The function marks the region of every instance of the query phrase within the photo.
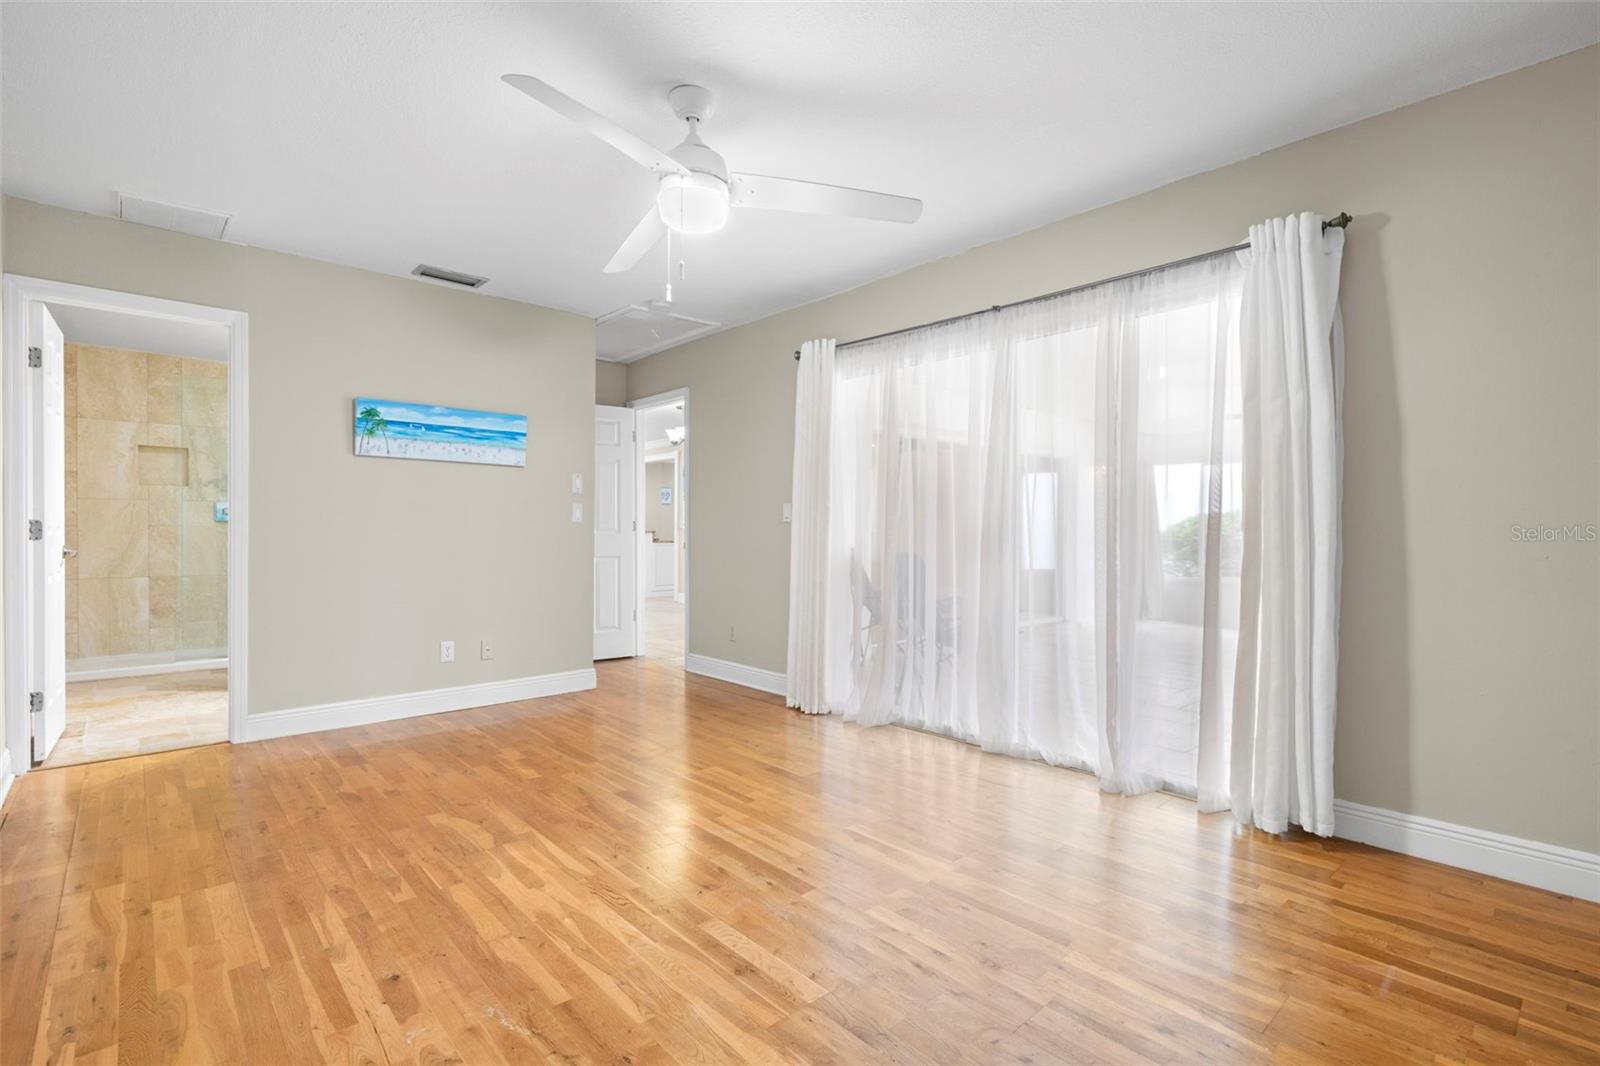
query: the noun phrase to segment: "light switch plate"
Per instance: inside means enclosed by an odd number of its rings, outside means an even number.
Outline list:
[[[574,523],[582,523],[584,520],[582,502],[573,502],[571,505],[571,521]]]
[[[494,648],[490,641],[485,640],[480,642],[480,659],[486,661],[494,659]]]
[[[453,641],[441,641],[439,647],[440,656],[439,661],[442,663],[453,663],[455,660],[455,647]]]
[[[584,492],[583,485],[583,475],[580,473],[574,473],[572,476],[572,488],[571,490],[574,495],[580,495]]]
[[[783,505],[782,520],[785,523],[792,523],[792,503],[786,503]]]

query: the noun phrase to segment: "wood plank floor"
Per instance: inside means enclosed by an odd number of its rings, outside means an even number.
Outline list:
[[[602,664],[599,691],[251,745],[220,745],[29,774],[15,786],[0,833],[0,1057],[5,1063],[620,1062],[1600,1062],[1600,907],[1345,843],[1247,834],[1173,796],[1110,797],[1082,774],[982,753],[945,738],[790,714],[778,700],[641,661]]]

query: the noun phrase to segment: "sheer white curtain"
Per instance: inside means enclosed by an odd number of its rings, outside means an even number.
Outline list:
[[[1287,818],[1317,832],[1331,832],[1331,744],[1338,557],[1337,275],[1341,232],[1323,242],[1316,215],[1255,226],[1250,249],[838,350],[827,390],[802,360],[796,455],[795,574],[805,578],[791,593],[790,704],[837,712],[865,725],[898,723],[948,734],[994,750],[1095,771],[1108,791],[1174,790],[1273,830]],[[810,441],[826,434],[826,456]]]
[[[1228,709],[1237,624],[1239,448],[1238,302],[1245,268],[1236,256],[1226,256],[841,350],[835,364],[828,583],[833,610],[824,633],[828,705],[865,724],[896,722],[946,733],[996,750],[1094,770],[1108,789],[1131,792],[1163,787],[1199,794],[1209,807],[1226,807]]]
[[[1332,780],[1337,644],[1342,466],[1343,341],[1338,298],[1344,231],[1323,231],[1321,216],[1306,213],[1253,226],[1241,314],[1245,394],[1244,431],[1248,457],[1244,490],[1245,561],[1239,671],[1234,701],[1235,743],[1232,761],[1232,806],[1237,818],[1276,833],[1292,823],[1324,836],[1333,833]]]
[[[823,629],[829,588],[825,579],[829,534],[828,486],[831,444],[831,398],[834,370],[835,340],[810,340],[803,345],[798,369],[791,520],[791,584],[789,609],[786,705],[811,713],[827,713],[823,692],[825,634]]]

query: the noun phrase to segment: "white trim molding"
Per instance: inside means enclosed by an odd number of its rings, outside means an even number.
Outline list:
[[[9,751],[4,746],[0,746],[0,808],[2,810],[16,777],[12,767],[12,763]]]
[[[1333,803],[1337,837],[1586,900],[1600,902],[1600,855],[1337,799]]]
[[[206,670],[226,669],[229,664],[227,656],[216,649],[203,658],[179,659],[166,652],[156,655],[142,654],[81,659],[69,662],[66,677],[68,683],[131,677],[150,676]]]
[[[244,740],[248,742],[385,722],[594,689],[598,686],[595,668],[591,667],[565,672],[385,696],[379,696],[249,715],[244,724]]]
[[[709,677],[780,696],[784,695],[787,687],[785,674],[693,653],[685,655],[685,668],[687,672]]]

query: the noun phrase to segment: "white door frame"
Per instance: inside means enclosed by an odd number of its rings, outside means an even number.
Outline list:
[[[39,301],[181,322],[220,325],[228,331],[229,524],[228,535],[228,735],[230,742],[242,742],[247,711],[248,587],[248,315],[244,312],[11,274],[3,277],[3,472],[3,552],[5,641],[4,702],[4,738],[12,760],[11,771],[19,776],[30,769],[28,723],[27,598],[27,466],[31,448],[27,410],[30,387],[26,364],[28,316],[31,305]]]
[[[695,497],[689,486],[693,466],[689,453],[696,439],[691,422],[690,389],[681,387],[630,401],[626,405],[639,411],[682,402],[686,439],[679,451],[678,470],[679,496],[682,502],[684,526],[675,532],[675,538],[686,537],[687,541],[682,550],[682,563],[676,578],[684,597],[684,646],[686,661],[691,630],[690,621],[694,605],[689,585],[694,549],[694,523],[688,511]],[[642,444],[637,450],[637,476],[641,501],[639,513],[642,514],[644,461]],[[645,618],[642,581],[638,593],[641,624],[641,647]],[[640,557],[644,555],[641,529],[638,546]]]

